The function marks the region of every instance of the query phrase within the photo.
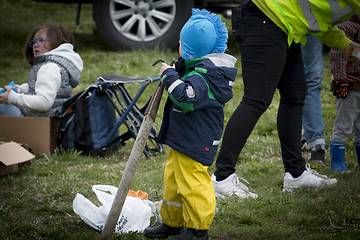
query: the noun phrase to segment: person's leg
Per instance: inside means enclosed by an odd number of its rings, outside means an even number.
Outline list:
[[[335,119],[331,137],[329,138],[333,142],[346,142],[347,137],[352,133],[353,125],[354,122],[358,115],[358,113],[355,109],[359,108],[359,106],[357,106],[356,95],[357,93],[353,91],[350,91],[346,99],[338,98],[336,98],[337,115]]]
[[[301,52],[300,45],[292,43],[288,51],[285,68],[278,87],[280,94],[280,104],[278,112],[278,117],[277,126],[281,145],[282,155],[285,171],[283,186],[283,191],[291,192],[296,189],[301,188],[316,188],[329,187],[335,185],[338,181],[335,179],[331,179],[324,175],[320,175],[315,171],[311,169],[302,156],[301,147],[302,110],[302,109],[306,93],[306,84]]]
[[[325,147],[324,126],[321,101],[320,95],[323,75],[323,56],[322,54],[323,44],[315,35],[307,35],[308,40],[306,46],[301,45],[305,71],[306,80],[308,89],[303,108],[303,121],[304,133],[308,149],[311,149],[311,157],[308,161],[314,161],[320,163],[324,163],[325,159]]]
[[[353,109],[355,116],[353,127],[354,135],[353,140],[354,138],[354,142],[359,143],[360,143],[360,91],[353,91],[354,99],[356,108],[354,109]]]
[[[23,116],[23,115],[19,108],[11,104],[0,104],[0,115],[3,114],[1,115],[16,116]]]
[[[178,193],[178,189],[176,177],[175,173],[176,161],[177,161],[176,156],[176,151],[170,148],[168,159],[166,164],[164,173],[163,190],[163,202],[161,206],[160,213],[162,217],[164,223],[172,227],[180,227],[185,225],[182,215],[182,211],[183,211],[182,207],[181,198],[180,194]]]
[[[176,156],[174,166],[174,170],[177,186],[177,193],[181,196],[182,210],[182,214],[187,228],[197,229],[200,230],[209,229],[215,213],[216,202],[214,190],[211,179],[207,171],[208,167],[203,165],[198,162],[179,152],[173,150]]]
[[[176,236],[171,237],[168,239],[192,239],[192,237],[201,238],[207,236],[207,232],[213,220],[216,206],[216,202],[214,190],[211,179],[207,171],[208,167],[203,165],[198,162],[179,152],[173,150],[174,162],[174,173],[177,186],[177,193],[181,196],[182,210],[183,217],[187,229],[182,233]]]
[[[306,80],[308,89],[304,104],[303,111],[303,123],[305,134],[306,140],[312,147],[316,144],[321,144],[325,145],[324,132],[324,124],[323,120],[320,94],[322,82],[323,74],[323,56],[322,54],[323,44],[316,36],[310,35],[308,37],[308,41],[306,46],[301,45],[302,49],[302,54],[304,62]]]
[[[160,213],[163,223],[156,227],[149,227],[144,230],[144,236],[148,238],[164,238],[181,233],[185,224],[182,213],[183,209],[182,208],[181,197],[178,193],[178,189],[174,171],[174,167],[176,159],[176,154],[174,155],[175,150],[171,149],[170,150],[165,168],[163,182],[163,202],[161,206]]]
[[[354,130],[354,143],[357,156],[358,162],[358,166],[360,169],[360,92],[358,91],[354,91],[354,94],[356,94],[356,101],[357,101],[356,105],[358,108],[356,109],[357,113],[357,116],[355,120],[354,121],[353,132]]]
[[[233,17],[233,36],[239,45],[241,57],[243,79],[244,83],[244,95],[242,101],[230,118],[226,126],[219,154],[216,163],[216,168],[215,175],[218,182],[235,173],[235,167],[240,153],[248,138],[259,118],[269,106],[271,102],[282,73],[284,67],[287,49],[287,35],[279,28],[254,5],[251,9],[242,9],[242,13],[240,17]]]
[[[295,178],[301,175],[305,169],[306,162],[302,156],[301,147],[302,112],[304,100],[306,95],[306,85],[300,45],[292,43],[287,53],[286,62],[283,74],[278,86],[280,97],[280,103],[278,113],[277,125],[279,137],[281,145],[282,155],[285,171],[290,173]]]
[[[350,91],[346,99],[336,98],[337,108],[337,115],[334,124],[332,134],[330,140],[331,169],[341,172],[349,170],[348,169],[345,162],[345,145],[347,138],[352,132],[354,124],[359,114],[359,108],[358,104],[357,97],[358,92]],[[354,137],[357,136],[357,132],[354,131]]]

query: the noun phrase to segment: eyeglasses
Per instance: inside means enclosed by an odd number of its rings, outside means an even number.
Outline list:
[[[31,48],[36,44],[40,45],[44,45],[45,42],[50,42],[50,41],[49,39],[41,38],[40,39],[36,39],[29,41],[29,47]]]

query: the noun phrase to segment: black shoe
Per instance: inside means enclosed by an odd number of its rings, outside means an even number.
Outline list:
[[[181,233],[177,235],[170,236],[168,239],[171,240],[192,240],[195,236],[196,238],[197,239],[204,240],[208,240],[208,230],[197,230],[189,228],[186,229],[186,230]]]
[[[324,148],[319,144],[320,145],[315,145],[315,146],[311,148],[311,156],[309,160],[307,161],[320,164],[324,164],[325,162],[325,156],[326,152]]]
[[[183,227],[171,227],[163,223],[159,225],[159,226],[151,228],[146,228],[144,231],[144,236],[148,238],[166,238],[170,236],[179,234],[179,233],[183,232]]]

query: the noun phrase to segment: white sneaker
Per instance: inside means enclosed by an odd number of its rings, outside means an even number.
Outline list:
[[[337,179],[333,178],[328,178],[327,176],[319,174],[319,173],[314,170],[311,169],[309,164],[306,164],[306,169],[302,174],[302,175],[297,178],[293,178],[293,176],[288,172],[285,173],[284,181],[283,186],[283,192],[287,191],[288,192],[292,192],[296,189],[301,188],[316,188],[329,187],[334,185],[337,183]]]
[[[238,197],[243,199],[248,197],[257,198],[258,196],[257,194],[250,192],[248,188],[244,183],[240,182],[240,179],[248,184],[250,183],[243,178],[240,178],[234,173],[227,178],[221,181],[216,181],[216,177],[213,173],[211,176],[215,192],[216,197],[222,197],[220,198],[230,197],[234,195],[238,196]]]

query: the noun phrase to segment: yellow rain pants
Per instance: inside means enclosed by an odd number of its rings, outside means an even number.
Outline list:
[[[212,181],[207,171],[208,167],[203,165],[181,153],[171,149],[170,150],[168,158],[165,168],[163,186],[164,196],[160,211],[161,216],[164,224],[173,227],[178,227],[185,226],[192,229],[203,230],[209,229],[214,217],[216,205],[216,200]]]

